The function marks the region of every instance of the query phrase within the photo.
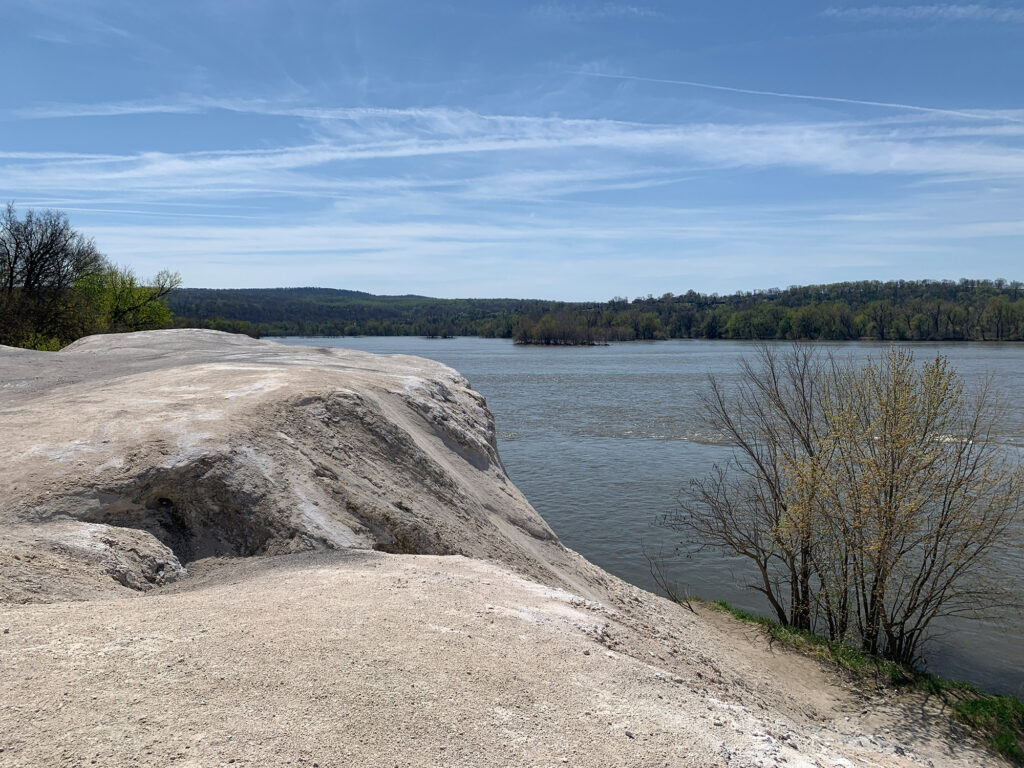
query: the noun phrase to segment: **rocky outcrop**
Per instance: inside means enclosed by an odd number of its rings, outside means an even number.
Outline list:
[[[747,627],[730,626],[721,615],[700,616],[613,578],[565,548],[508,479],[495,449],[493,421],[482,399],[457,372],[431,361],[330,349],[296,348],[206,331],[168,331],[87,338],[56,354],[0,349],[0,768],[48,765],[124,768],[153,765],[458,766],[740,766],[820,768],[1001,765],[923,695],[853,692],[812,660],[778,651]]]
[[[463,555],[493,560],[546,582],[587,590],[573,575],[580,567],[506,476],[496,450],[493,420],[482,397],[457,372],[432,361],[401,356],[383,357],[349,350],[290,347],[211,331],[177,330],[85,338],[56,354],[0,348],[0,389],[5,433],[0,452],[5,488],[0,500],[0,601],[43,601],[88,597],[117,588],[143,590],[182,578],[196,560],[354,547],[409,554]]]

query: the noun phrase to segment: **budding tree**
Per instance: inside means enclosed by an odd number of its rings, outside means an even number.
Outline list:
[[[685,534],[689,543],[747,557],[756,567],[752,587],[763,593],[781,623],[818,631],[904,663],[916,663],[933,621],[940,616],[979,615],[1004,600],[994,554],[1021,519],[1024,476],[993,437],[999,406],[989,382],[968,393],[962,380],[941,356],[918,367],[909,351],[893,347],[880,361],[838,360],[811,346],[795,346],[784,352],[767,346],[759,348],[755,362],[743,362],[738,383],[730,387],[711,377],[703,403],[706,420],[736,449],[731,460],[685,490],[680,509],[664,519],[668,526]]]

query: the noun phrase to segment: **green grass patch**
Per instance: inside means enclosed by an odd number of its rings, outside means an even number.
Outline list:
[[[954,687],[946,690],[941,694],[959,718],[972,727],[984,732],[989,738],[992,748],[1019,765],[1024,765],[1024,703],[1019,698],[1011,696],[996,696],[977,691]]]
[[[760,626],[768,636],[788,648],[833,664],[850,673],[857,682],[889,685],[917,690],[940,697],[958,719],[986,736],[993,750],[1019,765],[1024,765],[1024,703],[1018,697],[987,694],[965,681],[947,680],[900,665],[806,631],[783,625],[772,619],[734,607],[723,601],[705,601],[698,598],[690,598],[708,607],[729,614],[739,620]]]

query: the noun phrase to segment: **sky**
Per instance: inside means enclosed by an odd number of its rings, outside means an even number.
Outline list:
[[[1024,278],[1024,2],[921,4],[720,0],[713,3],[528,0],[288,0],[1,0],[0,13],[0,200],[25,209],[58,208],[112,260],[146,277],[164,268],[178,271],[189,287],[321,286],[391,294],[592,300],[696,291],[720,293],[849,280]]]

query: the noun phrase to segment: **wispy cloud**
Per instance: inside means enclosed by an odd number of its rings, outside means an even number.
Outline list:
[[[664,16],[659,11],[646,7],[629,4],[611,2],[587,4],[583,5],[549,2],[532,8],[530,14],[536,17],[559,21],[589,21],[635,19],[655,19]]]
[[[29,11],[47,26],[34,36],[49,42],[64,44],[83,44],[96,43],[114,38],[127,41],[135,37],[123,25],[110,23],[102,18],[104,14],[116,17],[132,7],[122,4],[115,8],[113,3],[102,4],[75,0],[71,3],[60,0],[49,0],[45,2],[29,2],[21,3],[23,9]]]
[[[117,190],[181,196],[345,195],[373,189],[391,194],[406,190],[443,188],[462,195],[478,189],[492,199],[541,199],[580,191],[664,185],[668,179],[711,169],[785,168],[821,174],[1024,178],[1024,153],[1017,125],[972,123],[966,131],[954,121],[931,125],[882,123],[781,122],[744,125],[711,123],[676,124],[487,114],[442,108],[409,110],[301,109],[294,111],[318,126],[316,141],[255,150],[114,154],[0,153],[0,170],[8,188],[36,194],[45,190]],[[397,176],[389,163],[400,159],[416,162]],[[958,110],[935,110],[935,116],[964,119]],[[445,158],[462,158],[456,173]],[[275,115],[290,108],[259,107]]]
[[[410,126],[425,134],[449,134],[455,132],[472,132],[501,123],[541,123],[544,117],[483,114],[469,110],[444,107],[399,108],[310,106],[286,100],[223,98],[184,96],[172,101],[138,101],[76,104],[68,103],[39,104],[13,110],[6,115],[7,119],[61,119],[91,117],[111,117],[153,114],[200,114],[217,110],[246,114],[292,118],[329,124],[375,124],[379,131],[397,135]],[[951,118],[1024,124],[1024,109],[954,109],[903,103],[753,89],[678,79],[656,78],[582,70],[567,73],[592,78],[684,86],[718,91],[807,101],[875,107]],[[612,120],[557,118],[548,122],[567,125],[608,124],[628,124]],[[1015,133],[1019,130],[1011,125],[1000,128],[985,126],[980,131]],[[902,117],[877,118],[876,122],[902,122]],[[949,130],[966,132],[974,129],[950,126]]]
[[[922,21],[934,20],[953,21],[990,21],[1024,23],[1024,9],[981,5],[977,4],[921,4],[906,6],[887,6],[877,5],[853,8],[839,7],[831,7],[822,12],[824,16],[853,19],[880,19]]]
[[[92,117],[106,117],[149,114],[187,114],[200,112],[203,106],[198,103],[134,102],[117,102],[113,103],[87,104],[70,104],[66,103],[44,104],[13,110],[12,117],[27,119],[75,118]]]
[[[187,218],[245,220],[249,221],[260,221],[262,217],[251,215],[230,214],[220,213],[214,214],[191,211],[184,213],[180,211],[176,212],[123,208],[106,208],[94,204],[87,207],[78,207],[61,203],[43,203],[48,206],[59,205],[63,211],[72,213],[109,214],[148,217],[181,219]]]
[[[800,271],[825,241],[841,263],[872,269],[916,249],[950,255],[951,269],[962,269],[970,237],[1014,237],[1024,182],[1024,129],[1019,111],[978,115],[957,110],[925,110],[852,121],[649,122],[489,113],[443,107],[401,109],[326,107],[286,101],[185,98],[170,101],[45,107],[49,120],[92,114],[110,122],[141,111],[194,113],[198,125],[212,109],[293,118],[288,135],[308,138],[255,149],[173,152],[0,152],[4,196],[69,209],[114,260],[129,261],[143,273],[171,264],[211,285],[279,285],[280,257],[286,253],[306,284],[353,285],[376,291],[408,291],[399,276],[417,273],[417,291],[441,295],[502,292],[567,298],[564,287],[547,289],[545,263],[558,263],[580,298],[608,298],[570,277],[584,260],[596,286],[620,267],[624,250],[650,258],[649,274],[634,269],[636,286],[622,286],[623,292],[650,291],[652,279],[672,290],[700,272],[711,290],[829,278]],[[796,187],[852,176],[929,201],[920,213],[852,200],[825,202],[805,208],[766,205],[775,196],[762,175],[752,187],[761,204],[691,207],[704,187],[743,178],[744,173],[766,174]],[[487,258],[518,265],[519,283],[470,284],[465,277]],[[999,207],[991,204],[995,187],[1005,187]],[[779,267],[780,253],[790,254],[791,267]],[[937,203],[937,191],[951,191],[951,198]],[[764,272],[771,253],[773,273]]]

